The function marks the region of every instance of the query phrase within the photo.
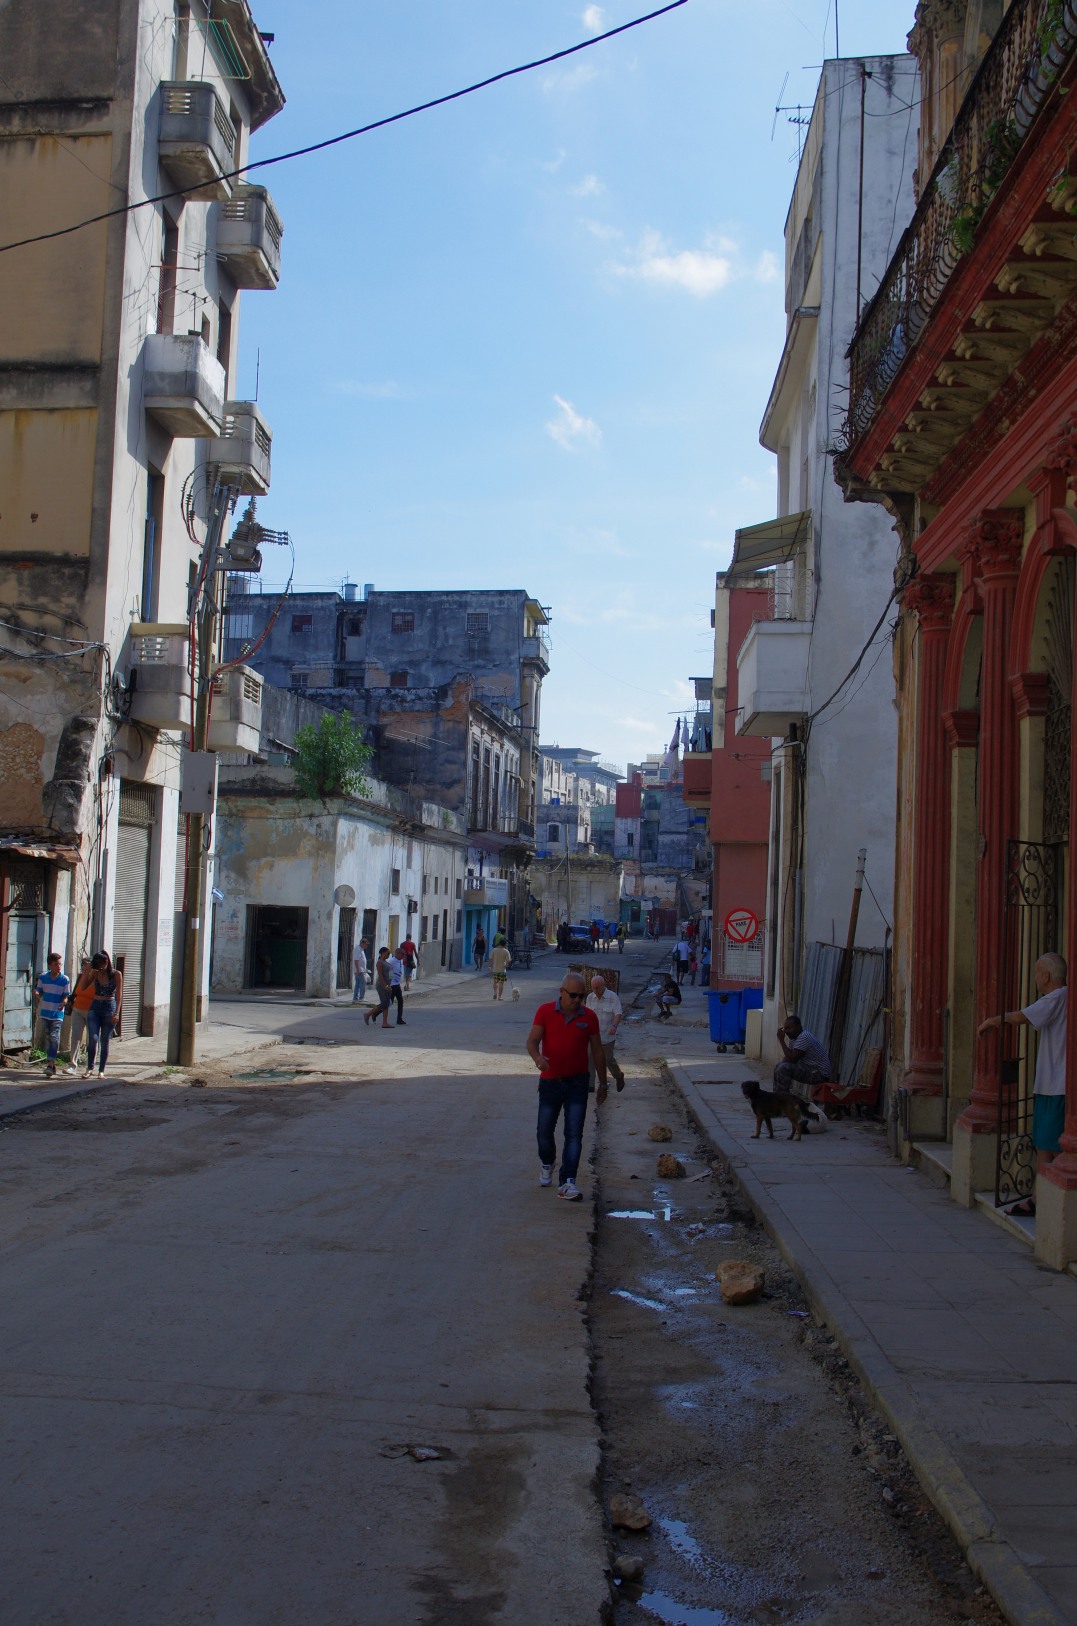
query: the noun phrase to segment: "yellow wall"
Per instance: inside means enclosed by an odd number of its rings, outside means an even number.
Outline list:
[[[0,553],[21,552],[85,555],[89,551],[97,413],[95,409],[45,410],[0,411]]]
[[[0,353],[6,362],[96,362],[100,359],[105,269],[106,227],[103,223],[69,235],[0,255]],[[12,242],[72,224],[109,209],[112,195],[108,182],[112,143],[109,135],[0,139],[0,243]]]

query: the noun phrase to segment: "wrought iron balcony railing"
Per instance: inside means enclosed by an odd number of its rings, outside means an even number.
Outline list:
[[[953,127],[878,290],[860,320],[850,348],[850,406],[845,428],[846,448],[852,448],[871,425],[906,356],[916,344],[960,259],[973,247],[976,230],[1050,92],[1077,52],[1077,0],[1013,0],[961,105]]]

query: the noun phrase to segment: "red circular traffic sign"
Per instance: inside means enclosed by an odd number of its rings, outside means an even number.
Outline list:
[[[738,908],[730,911],[724,922],[725,935],[734,942],[743,943],[749,942],[757,935],[760,923],[754,912],[746,908]]]

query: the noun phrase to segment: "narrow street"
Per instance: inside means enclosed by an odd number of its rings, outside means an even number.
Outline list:
[[[622,1045],[631,1083],[603,1114],[597,1173],[581,1171],[586,1198],[599,1189],[596,1258],[591,1202],[568,1206],[536,1183],[533,1074],[521,1047],[536,1004],[554,989],[565,962],[551,955],[522,977],[522,1001],[493,1005],[487,980],[461,982],[409,1000],[405,1033],[368,1030],[350,1009],[274,1007],[286,1043],[193,1072],[109,1088],[5,1121],[3,1129],[3,1411],[7,1463],[0,1615],[17,1626],[133,1626],[145,1623],[516,1626],[646,1622],[995,1622],[997,1617],[921,1499],[906,1520],[883,1502],[880,1485],[899,1485],[899,1512],[913,1497],[882,1431],[818,1348],[789,1273],[768,1260],[769,1300],[739,1313],[722,1310],[712,1273],[731,1236],[760,1252],[728,1190],[708,1178],[682,1187],[654,1225],[609,1214],[656,1207],[652,1121],[668,1121],[693,1174],[707,1166],[654,1056],[706,1046],[693,996],[677,1026],[630,1021]],[[650,1535],[608,1539],[603,1508],[627,1480],[656,1517]],[[610,1596],[606,1565],[624,1551],[645,1556],[645,1582]],[[652,955],[636,944],[621,964],[629,991],[644,984]]]

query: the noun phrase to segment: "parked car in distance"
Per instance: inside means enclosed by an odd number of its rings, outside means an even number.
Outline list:
[[[563,952],[576,952],[590,948],[591,944],[590,932],[591,926],[590,922],[567,923],[561,928],[559,936],[559,945]]]

